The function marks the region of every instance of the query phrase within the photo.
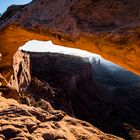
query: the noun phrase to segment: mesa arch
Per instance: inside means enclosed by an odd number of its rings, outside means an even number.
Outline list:
[[[2,54],[2,58],[0,62],[0,72],[7,80],[12,72],[12,59],[14,54],[19,47],[28,41],[34,39],[45,41],[46,40],[52,40],[56,44],[83,49],[91,52],[99,54],[103,57],[116,63],[137,74],[140,74],[140,8],[139,10],[140,4],[139,0],[101,0],[98,1],[88,0],[38,0],[33,0],[32,2],[26,5],[20,6],[12,6],[4,13],[0,19],[0,53]]]

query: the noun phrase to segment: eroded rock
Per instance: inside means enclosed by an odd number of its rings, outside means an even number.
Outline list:
[[[20,89],[21,94],[26,97],[21,100],[23,103],[31,105],[35,107],[40,107],[45,110],[52,110],[51,104],[55,109],[63,110],[71,116],[84,120],[92,124],[105,132],[117,135],[126,139],[135,139],[139,138],[140,130],[140,121],[139,108],[136,107],[140,105],[139,102],[140,98],[138,90],[133,89],[136,87],[133,87],[132,92],[127,92],[125,89],[121,94],[119,91],[115,93],[109,92],[104,86],[105,82],[107,82],[107,78],[112,79],[114,78],[108,75],[102,66],[102,64],[93,64],[92,67],[87,58],[83,58],[76,56],[69,55],[56,53],[40,52],[36,52],[18,51],[13,58],[19,60],[17,64],[15,60],[13,68],[15,72],[14,79],[12,77],[11,82],[12,86],[16,85],[15,88]],[[107,87],[113,87],[114,85],[118,86],[123,85],[126,87],[130,85],[123,81],[123,77],[120,81],[120,85],[116,80],[116,84],[112,85],[111,86],[112,82],[108,83]],[[30,81],[27,83],[25,77],[31,77]],[[119,74],[118,77],[116,76],[115,80],[119,79]],[[22,70],[18,69],[22,65]],[[20,71],[20,75],[16,74]],[[99,82],[98,84],[94,79],[95,79]],[[24,72],[28,70],[28,72]],[[98,77],[100,80],[98,81]]]
[[[32,39],[45,40],[51,40],[57,44],[60,44],[66,46],[84,49],[95,53],[101,54],[103,57],[123,66],[129,70],[138,74],[139,74],[140,65],[139,63],[140,57],[139,55],[140,51],[139,47],[140,25],[139,21],[140,19],[140,11],[139,9],[140,5],[139,0],[122,0],[99,0],[101,1],[83,0],[80,1],[76,0],[58,0],[54,1],[48,0],[35,0],[30,3],[26,5],[22,6],[14,6],[10,7],[0,19],[0,48],[1,48],[0,52],[3,57],[0,63],[1,69],[9,68],[9,72],[12,68],[12,58],[19,46]],[[3,73],[4,77],[7,74]],[[7,80],[10,77],[6,77]]]
[[[30,139],[35,140],[39,139],[40,140],[48,139],[52,140],[59,139],[66,139],[70,140],[83,139],[95,140],[93,139],[118,140],[123,140],[120,138],[116,137],[112,135],[106,134],[102,132],[88,123],[70,117],[66,115],[61,111],[50,111],[52,112],[45,111],[39,108],[30,107],[26,105],[21,105],[16,101],[12,99],[6,99],[0,96],[0,138],[5,139],[9,139],[14,140],[16,139],[21,140],[19,139],[24,140]]]

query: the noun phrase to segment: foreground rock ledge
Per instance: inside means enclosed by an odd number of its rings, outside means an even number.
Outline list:
[[[48,112],[43,110],[39,108],[30,107],[28,106],[19,104],[18,102],[12,99],[6,99],[2,97],[0,97],[0,138],[3,139],[7,139],[16,140],[14,139],[23,140],[28,140],[26,139],[35,140],[42,140],[46,139],[53,140],[59,139],[78,140],[84,139],[93,140],[123,140],[120,138],[116,137],[112,135],[106,134],[102,132],[88,123],[70,117],[66,115],[61,111],[58,111],[52,110]]]
[[[56,1],[48,0],[33,0],[32,2],[26,5],[20,6],[11,6],[3,15],[0,19],[0,52],[2,55],[2,59],[0,63],[0,72],[8,79],[12,72],[12,58],[19,46],[32,39],[45,40],[51,40],[55,42],[53,43],[60,44],[66,46],[78,48],[87,50],[91,52],[97,53],[101,55],[105,58],[125,67],[129,70],[138,74],[140,74],[140,12],[139,8],[140,4],[139,0],[101,0],[97,1],[89,0],[54,0]]]

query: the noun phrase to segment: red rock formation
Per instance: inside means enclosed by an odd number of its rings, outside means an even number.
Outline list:
[[[47,139],[51,140],[60,139],[66,139],[70,140],[85,139],[92,140],[96,139],[113,140],[122,140],[121,138],[113,136],[113,135],[106,134],[102,132],[98,129],[89,124],[89,123],[72,118],[66,115],[64,112],[60,111],[50,110],[52,111],[45,111],[39,108],[30,107],[26,105],[22,105],[20,104],[16,101],[12,99],[6,99],[2,97],[0,97],[0,139],[4,140],[5,139],[12,139],[25,140],[29,139],[34,140],[42,140]]]
[[[16,101],[12,99],[6,99],[0,96],[0,138],[5,139],[31,139],[35,140],[47,139],[53,140],[58,139],[69,139],[67,140],[87,139],[91,140],[94,139],[117,140],[122,139],[113,135],[105,134],[98,129],[94,127],[86,122],[75,119],[68,116],[62,111],[58,110],[54,110],[50,103],[56,108],[59,109],[63,107],[66,112],[72,115],[71,106],[68,102],[69,100],[65,97],[66,95],[61,93],[56,89],[50,86],[47,82],[42,82],[36,78],[31,78],[31,76],[37,76],[45,80],[48,76],[50,82],[52,81],[57,87],[58,83],[53,79],[52,75],[47,75],[49,71],[48,72],[46,68],[50,68],[51,72],[53,70],[57,71],[51,67],[60,65],[56,74],[61,70],[66,75],[59,75],[58,81],[62,80],[66,80],[63,86],[60,81],[60,87],[68,92],[67,89],[72,91],[77,90],[77,84],[82,80],[86,79],[90,74],[89,63],[86,63],[78,57],[75,58],[71,56],[60,55],[56,54],[51,54],[45,55],[48,53],[39,54],[35,53],[27,54],[28,53],[18,51],[14,57],[14,74],[11,80],[11,85],[16,88],[22,93],[26,94],[26,96],[30,98],[30,104],[37,107],[37,108],[26,106],[28,105],[21,105]],[[10,98],[19,97],[18,101],[21,96],[17,96],[12,88],[6,88],[0,88],[0,90],[5,98]],[[83,75],[76,77],[74,83],[70,76],[75,76],[76,72]],[[21,99],[22,103],[27,103],[27,99],[26,102],[22,97]],[[81,104],[77,99],[77,107],[81,107],[78,104]],[[46,70],[46,76],[40,72],[45,72],[45,68]],[[63,65],[61,64],[67,61],[67,65]],[[68,63],[68,60],[71,62],[71,67]],[[97,99],[96,95],[92,95]],[[78,109],[82,111],[82,107]],[[54,66],[52,61],[55,61]],[[61,103],[61,106],[57,105]],[[97,113],[98,115],[98,111],[96,108]],[[81,69],[81,72],[78,70]],[[86,106],[83,108],[86,109]]]
[[[106,109],[106,113],[102,114],[104,107],[99,108],[97,104],[104,105],[101,103],[106,101],[110,96],[105,93],[96,83],[92,78],[92,70],[91,66],[89,62],[83,58],[75,56],[61,54],[55,53],[41,53],[29,52],[19,51],[15,54],[13,66],[14,70],[14,74],[10,80],[11,86],[15,88],[22,93],[29,93],[32,99],[33,97],[36,101],[40,101],[40,99],[44,99],[51,103],[55,109],[61,109],[71,115],[76,115],[82,118],[91,122],[92,123],[96,120],[96,124],[99,120],[103,122],[107,119],[108,114],[111,110]],[[78,110],[79,107],[81,109],[76,113],[72,112],[75,110]],[[95,112],[93,108],[97,108]],[[87,104],[90,102],[90,105]],[[86,96],[86,101],[85,99]]]
[[[12,66],[12,58],[18,47],[26,42],[31,39],[47,40],[51,39],[57,44],[61,44],[67,46],[79,48],[100,54],[104,57],[117,63],[134,72],[139,74],[140,65],[139,62],[140,58],[139,51],[140,53],[139,44],[140,44],[139,39],[140,34],[139,29],[140,11],[139,9],[140,5],[139,0],[102,0],[98,1],[88,0],[58,0],[54,1],[48,0],[33,0],[30,4],[22,6],[13,6],[8,9],[3,15],[0,20],[0,43],[1,53],[3,57],[0,65],[2,70],[8,69],[11,70]],[[10,73],[6,74],[2,72],[8,80]]]
[[[19,92],[20,92],[20,89],[23,89],[27,87],[27,85],[29,85],[30,80],[31,82],[30,66],[30,58],[29,58],[30,56],[26,53],[20,53],[20,51],[17,51],[13,58],[13,66],[14,72],[9,82],[10,86],[14,88]]]
[[[30,4],[22,6],[13,6],[8,9],[0,19],[0,58],[2,53],[2,59],[0,62],[0,72],[2,75],[0,79],[3,85],[5,85],[13,73],[12,64],[13,55],[19,47],[19,46],[32,39],[45,40],[52,40],[57,44],[84,49],[96,53],[100,54],[104,57],[115,62],[140,75],[140,48],[139,50],[140,42],[140,9],[139,11],[140,4],[139,0],[98,0],[59,0],[33,0]],[[18,139],[37,137],[39,140],[48,137],[53,139],[57,138],[78,139],[86,138],[89,139],[119,139],[115,137],[106,135],[101,132],[97,133],[92,129],[89,134],[84,126],[84,131],[82,127],[78,122],[78,127],[73,126],[74,122],[64,125],[65,121],[61,123],[65,126],[59,132],[52,124],[55,119],[63,119],[64,115],[61,113],[51,115],[52,119],[45,117],[49,114],[39,109],[31,108],[26,106],[25,108],[18,104],[17,102],[0,97],[1,120],[1,137],[13,138],[14,137],[21,137]],[[139,139],[139,131],[135,128],[131,128],[127,124],[124,124],[130,133],[128,134],[135,139]],[[117,112],[120,117],[117,122],[126,116],[123,112]],[[111,112],[114,117],[110,117],[110,123],[114,122],[114,119],[117,113]],[[49,127],[54,127],[48,132]],[[14,135],[8,135],[12,131]],[[16,125],[19,121],[20,126]],[[46,122],[50,119],[52,122]],[[35,122],[35,126],[31,124]],[[125,116],[121,117],[122,113]],[[125,109],[129,112],[128,108]],[[45,119],[45,123],[42,123]],[[25,82],[27,83],[31,80]],[[136,106],[134,106],[135,111]]]
[[[90,63],[86,61],[82,58],[75,56],[61,54],[55,53],[39,53],[32,52],[18,51],[14,57],[15,60],[18,59],[18,63],[14,60],[14,72],[15,70],[14,79],[16,80],[11,79],[11,84],[14,86],[16,82],[15,88],[20,89],[22,95],[26,95],[26,99],[28,96],[29,104],[36,107],[40,107],[45,110],[48,110],[48,102],[56,109],[63,110],[68,114],[75,117],[89,122],[95,126],[106,132],[120,136],[126,139],[138,140],[140,132],[139,130],[140,122],[139,108],[136,107],[140,105],[139,103],[140,97],[138,93],[126,93],[128,92],[112,94],[107,91],[103,90],[103,84],[97,84],[91,77],[95,78],[94,68],[97,69],[97,64],[94,65],[92,70]],[[21,99],[22,103],[27,103],[27,100]],[[28,83],[27,82],[26,77],[31,77]],[[102,73],[102,69],[99,68],[100,75]],[[100,77],[104,82],[104,77]]]
[[[11,87],[5,86],[0,86],[0,91],[2,94],[0,96],[2,96],[6,98],[10,98],[14,99],[18,101],[20,100],[20,96],[21,97],[19,92],[17,92],[17,90]]]

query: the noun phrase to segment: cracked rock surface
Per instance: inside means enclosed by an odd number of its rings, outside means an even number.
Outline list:
[[[46,111],[39,108],[30,107],[26,105],[22,105],[20,104],[16,101],[12,99],[6,99],[2,97],[0,97],[0,138],[4,140],[5,138],[11,140],[38,140],[36,139],[43,140],[52,140],[61,139],[76,140],[80,139],[99,140],[123,140],[120,138],[116,137],[112,135],[106,134],[102,132],[88,123],[72,118],[68,116],[62,111],[57,110]]]
[[[100,1],[94,0],[54,0],[56,1],[48,0],[33,0],[32,2],[26,5],[20,6],[14,5],[8,8],[8,10],[1,16],[0,21],[0,52],[2,55],[2,59],[0,63],[1,70],[0,71],[7,80],[12,72],[12,58],[17,49],[26,42],[32,39],[45,40],[52,40],[54,43],[59,44],[66,46],[78,48],[90,51],[91,52],[97,53],[110,60],[114,62],[123,66],[129,70],[138,74],[140,73],[140,32],[140,9],[139,11],[140,4],[139,0],[98,0]]]

